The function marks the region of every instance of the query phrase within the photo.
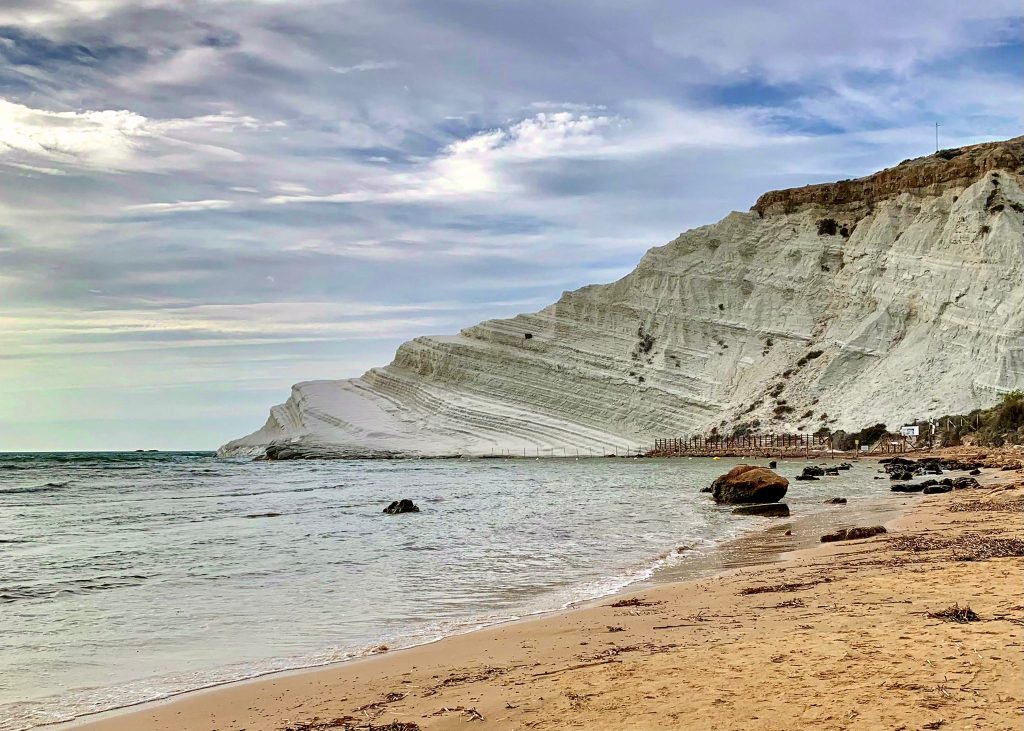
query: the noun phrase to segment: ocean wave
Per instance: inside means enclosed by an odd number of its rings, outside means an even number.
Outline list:
[[[140,585],[150,578],[144,575],[129,575],[109,576],[101,576],[58,582],[50,584],[0,586],[0,604],[47,598],[53,598],[63,595],[70,595],[74,596]]]
[[[62,482],[48,482],[42,485],[21,487],[17,487],[6,489],[0,489],[0,497],[7,495],[19,495],[41,493],[56,491],[68,486],[71,481],[66,481]]]

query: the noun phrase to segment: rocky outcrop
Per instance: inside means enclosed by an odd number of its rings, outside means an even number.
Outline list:
[[[711,486],[713,499],[719,503],[770,503],[777,502],[785,496],[788,488],[788,480],[767,468],[741,464],[733,468],[727,473],[716,479]]]
[[[783,503],[772,503],[761,505],[745,505],[733,509],[732,513],[736,515],[746,515],[764,517],[790,517],[790,510],[787,504]]]
[[[394,501],[381,511],[386,514],[396,514],[420,512],[420,508],[414,504],[412,500],[408,499],[401,499],[403,500]]]
[[[925,157],[904,161],[898,165],[859,179],[768,192],[759,197],[752,209],[762,215],[780,212],[790,212],[801,206],[837,207],[848,206],[867,206],[907,193],[920,195],[935,194],[951,186],[964,186],[990,172],[997,170],[1019,173],[1024,172],[1024,138],[1019,137],[1005,142],[983,144],[944,150]]]
[[[867,424],[966,412],[995,401],[1003,391],[1024,387],[1024,194],[1021,189],[1024,137],[916,160],[861,180],[765,194],[752,212],[732,213],[718,223],[688,231],[666,245],[649,250],[634,271],[616,282],[571,291],[540,312],[481,323],[454,336],[419,337],[401,346],[391,364],[352,380],[300,382],[257,432],[221,447],[224,455],[263,455],[270,444],[286,456],[374,455],[602,455],[649,449],[654,439],[743,426],[763,432],[811,433],[823,427],[855,431]]]

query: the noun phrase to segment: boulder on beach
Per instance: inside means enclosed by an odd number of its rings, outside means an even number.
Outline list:
[[[711,485],[713,499],[719,503],[769,503],[778,502],[786,493],[789,483],[787,479],[769,469],[753,465],[745,465],[741,464],[716,479]]]
[[[952,491],[953,489],[952,485],[943,484],[939,484],[933,485],[923,488],[923,494],[927,495],[944,493]]]
[[[842,529],[834,533],[821,536],[820,542],[833,542],[868,538],[880,534],[888,533],[884,526],[872,526],[870,527],[858,527],[846,529]]]
[[[974,488],[980,487],[980,483],[972,477],[964,476],[963,476],[952,479],[952,486],[954,490]]]
[[[420,508],[414,504],[412,500],[408,499],[404,499],[391,502],[382,512],[386,514],[396,514],[416,512],[420,512]]]
[[[921,492],[930,486],[923,483],[910,483],[912,484],[903,483],[901,484],[893,484],[890,489],[893,492],[910,493]]]
[[[824,504],[839,505],[843,505],[847,504],[847,498],[837,497],[836,498],[832,498],[825,501]]]
[[[787,504],[783,503],[769,503],[771,504],[745,505],[733,509],[732,513],[735,515],[749,515],[765,517],[790,517],[790,511]]]

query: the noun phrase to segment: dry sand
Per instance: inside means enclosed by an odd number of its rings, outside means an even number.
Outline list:
[[[710,579],[662,585],[551,616],[486,629],[428,645],[325,668],[276,675],[189,694],[74,725],[75,731],[307,731],[334,729],[663,729],[1023,729],[1024,723],[1024,481],[1020,473],[988,469],[981,477],[984,487],[933,496],[907,495],[910,511],[889,524],[889,535],[802,550],[777,563],[734,570]],[[955,605],[970,607],[979,620],[963,623],[931,616]]]

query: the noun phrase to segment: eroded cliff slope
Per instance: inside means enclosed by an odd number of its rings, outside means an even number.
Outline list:
[[[854,429],[879,420],[893,425],[910,418],[961,412],[993,402],[1001,392],[1024,387],[1024,141],[1023,137],[934,154],[857,180],[765,193],[750,212],[730,214],[719,223],[687,231],[669,244],[649,250],[634,271],[617,282],[570,291],[541,312],[482,323],[451,337],[420,337],[401,346],[391,364],[350,380],[299,383],[258,432],[221,447],[221,454],[315,455],[549,453],[603,453],[648,447],[654,439],[746,424],[765,432]]]

